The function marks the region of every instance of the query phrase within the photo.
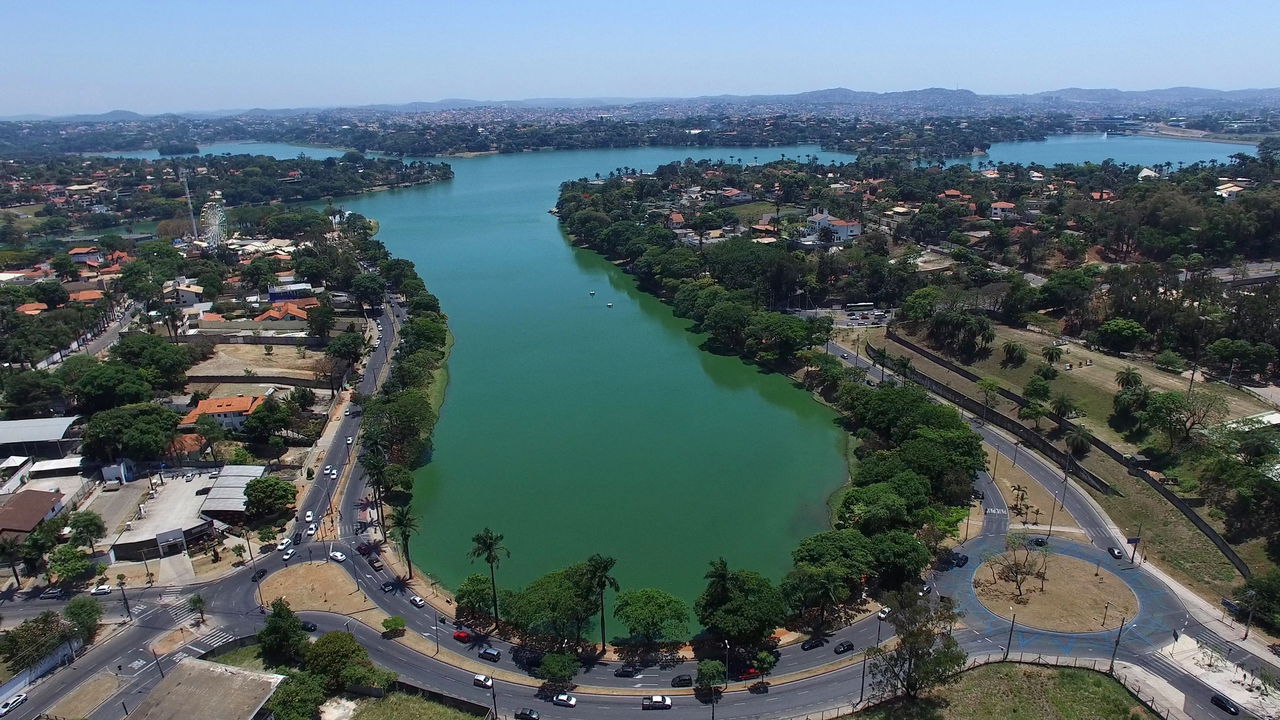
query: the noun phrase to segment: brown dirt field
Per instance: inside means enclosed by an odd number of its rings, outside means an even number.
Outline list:
[[[1016,612],[1018,623],[1046,630],[1064,632],[1087,632],[1117,628],[1124,619],[1135,617],[1139,606],[1136,596],[1120,578],[1109,571],[1096,569],[1085,561],[1050,553],[1043,592],[1039,578],[1031,578],[1024,582],[1022,595],[1019,599],[1014,583],[999,579],[993,582],[991,563],[984,563],[975,573],[974,587],[980,600],[988,610],[1006,619]]]
[[[352,578],[329,562],[294,562],[290,567],[270,575],[262,581],[261,592],[268,604],[276,598],[285,598],[294,610],[310,609],[339,613],[364,620],[367,614],[372,620],[366,623],[378,628],[385,615],[356,587]],[[263,562],[280,562],[278,558],[268,555]],[[374,612],[381,615],[373,619]]]
[[[192,368],[190,374],[239,375],[247,367],[262,375],[282,375],[309,379],[313,377],[319,361],[324,358],[323,353],[307,349],[304,356],[299,355],[295,346],[274,346],[273,354],[267,355],[264,345],[236,344],[222,344],[216,346],[213,356]]]
[[[1053,505],[1059,505],[1053,514],[1053,529],[1079,530],[1076,520],[1054,499],[1061,496],[1062,488],[1058,487],[1054,496],[1019,467],[1014,466],[1011,457],[1001,454],[994,478],[1010,511],[1010,526],[1015,529],[1020,522],[1029,530],[1038,531],[1042,529],[1047,531]],[[1025,503],[1015,505],[1015,494],[1012,488],[1016,485],[1025,488]],[[986,446],[989,469],[996,454],[993,448]]]
[[[199,624],[199,617],[197,616],[184,626],[176,629],[155,641],[149,646],[157,655],[166,655],[209,632],[213,626],[209,623]]]
[[[76,718],[87,717],[91,714],[124,685],[121,678],[104,670],[84,681],[69,693],[61,697],[48,711],[51,716],[67,718]]]

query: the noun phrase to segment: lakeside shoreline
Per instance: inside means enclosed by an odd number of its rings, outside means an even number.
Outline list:
[[[1176,134],[1150,130],[1135,131],[1132,135],[1147,137],[1167,139],[1184,140],[1239,145],[1257,147],[1257,142],[1248,140],[1211,136],[1207,136],[1201,137],[1188,135]]]

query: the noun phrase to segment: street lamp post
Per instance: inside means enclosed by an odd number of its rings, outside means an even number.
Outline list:
[[[861,681],[859,703],[863,701],[865,693],[866,667],[867,655],[866,650],[864,650],[862,662]],[[876,647],[878,647],[880,643],[880,637],[883,620],[878,617]]]
[[[1010,652],[1012,641],[1012,637],[1016,621],[1016,613],[1013,613],[1011,619],[1011,623],[1004,655],[1004,660],[1007,661]],[[1011,606],[1011,612],[1013,609]]]
[[[1106,628],[1105,627],[1109,609],[1110,602],[1107,601],[1104,607],[1104,616],[1102,620],[1102,627]]]
[[[1110,661],[1108,673],[1113,673],[1115,660],[1118,650],[1125,624],[1127,621],[1127,617],[1124,617],[1117,631],[1117,635],[1113,647],[1113,652]]]
[[[1247,616],[1246,623],[1242,640],[1247,640],[1249,634],[1254,611],[1255,602],[1254,601],[1255,594],[1253,590],[1248,590],[1243,596],[1249,598],[1249,611]]]
[[[248,533],[246,529],[246,545],[248,546],[251,565],[254,571],[253,574],[257,575],[256,562],[256,557],[253,551],[252,542],[248,540]],[[253,581],[258,598],[260,607],[265,608],[265,602],[261,592],[260,585],[257,581]]]
[[[495,720],[499,718],[496,696],[496,687],[493,683],[490,686],[493,712]]]
[[[1018,454],[1021,445],[1021,441],[1015,441],[1014,448],[1014,452],[1012,460],[1013,465],[1015,468],[1017,464]]]
[[[1052,535],[1055,515],[1059,500],[1055,493],[1051,507],[1051,514],[1049,527],[1047,537],[1051,537]],[[1066,484],[1068,480],[1068,476],[1064,468],[1064,475],[1062,481],[1062,490],[1063,499],[1065,499]]]

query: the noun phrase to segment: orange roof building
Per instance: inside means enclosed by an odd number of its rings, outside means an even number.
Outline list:
[[[14,309],[19,313],[31,316],[39,315],[49,308],[46,304],[38,302],[33,302],[20,305]]]
[[[226,429],[242,429],[246,418],[265,400],[264,396],[234,396],[236,397],[212,398],[202,400],[181,420],[180,425],[193,425],[201,416],[210,416]]]
[[[81,303],[90,304],[102,299],[106,296],[102,290],[89,289],[72,293],[69,296],[71,301]]]

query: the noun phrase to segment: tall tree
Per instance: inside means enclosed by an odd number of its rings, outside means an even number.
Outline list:
[[[927,690],[954,682],[966,660],[965,654],[949,631],[960,616],[948,603],[932,604],[910,592],[897,594],[891,604],[896,610],[888,617],[896,632],[898,643],[891,649],[876,647],[868,648],[866,652],[872,663],[871,671],[874,687],[886,694],[904,693],[908,698],[915,698]]]
[[[500,621],[496,580],[496,568],[503,556],[510,557],[510,551],[502,543],[504,536],[494,532],[487,527],[472,537],[473,545],[468,556],[474,559],[481,559],[489,565],[491,579],[491,589],[493,613],[495,623]]]
[[[605,619],[605,594],[608,589],[619,591],[619,585],[617,581],[610,573],[617,562],[615,558],[594,553],[586,562],[586,571],[589,584],[598,593],[601,636],[601,652],[604,652],[607,645]]]
[[[418,520],[409,507],[401,505],[393,508],[389,518],[392,533],[401,547],[402,553],[408,566],[408,576],[411,580],[413,567],[410,552],[410,538],[419,531]]]

